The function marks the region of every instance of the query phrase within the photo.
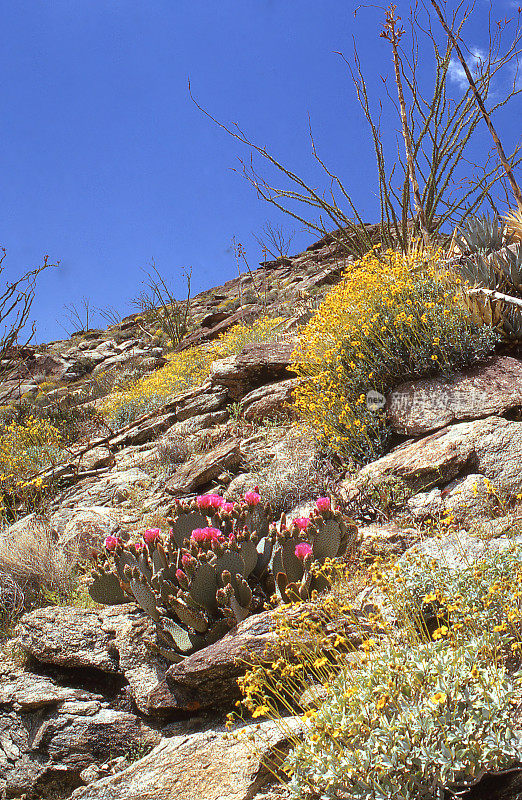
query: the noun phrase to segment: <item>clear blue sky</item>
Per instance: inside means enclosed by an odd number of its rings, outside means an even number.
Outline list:
[[[8,251],[9,276],[41,261],[44,254],[61,262],[58,269],[43,276],[34,308],[40,342],[65,336],[58,323],[64,305],[88,296],[94,306],[115,306],[124,314],[133,310],[129,300],[140,292],[141,270],[152,258],[181,294],[180,268],[192,265],[194,292],[222,283],[237,273],[230,245],[233,236],[245,246],[250,263],[255,267],[262,256],[251,235],[269,218],[275,223],[281,220],[232,168],[249,153],[205,118],[188,97],[187,78],[201,104],[226,123],[237,121],[254,138],[318,187],[325,184],[312,163],[307,129],[309,114],[320,153],[349,186],[366,219],[376,222],[375,169],[366,129],[345,65],[334,50],[350,54],[352,35],[356,34],[371,88],[379,87],[380,74],[390,74],[390,53],[378,34],[382,12],[372,7],[353,17],[355,3],[345,0],[95,0],[0,0],[0,82],[1,136],[0,157],[2,181],[0,242]],[[517,99],[500,127],[510,149],[520,138],[521,100]],[[478,0],[476,17],[469,29],[468,43],[483,47],[485,0]],[[497,17],[518,5],[510,0],[494,0]],[[314,238],[300,231],[291,250],[304,249]],[[399,11],[405,15],[410,3],[398,0]],[[397,121],[384,121],[393,134]]]

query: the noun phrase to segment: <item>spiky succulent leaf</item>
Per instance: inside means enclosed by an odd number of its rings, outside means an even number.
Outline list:
[[[117,605],[129,602],[129,599],[123,590],[117,577],[113,572],[103,572],[96,574],[93,581],[88,588],[89,593],[94,602],[104,605]]]
[[[469,251],[473,253],[482,252],[491,253],[500,249],[504,243],[506,231],[505,223],[495,214],[492,219],[487,215],[468,217],[460,226],[455,236],[455,240],[462,251]]]

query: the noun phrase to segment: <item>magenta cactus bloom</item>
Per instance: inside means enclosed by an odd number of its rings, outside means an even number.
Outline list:
[[[244,499],[247,504],[252,506],[256,506],[260,503],[261,498],[257,491],[249,491],[244,495]]]
[[[302,517],[298,518],[294,518],[293,520],[293,524],[297,526],[300,531],[306,530],[310,522],[310,518],[306,517]]]
[[[196,501],[199,509],[201,510],[209,508],[216,510],[222,507],[225,502],[223,497],[217,494],[209,494],[203,495],[197,497]]]
[[[308,543],[304,542],[297,545],[295,549],[295,555],[302,563],[308,555],[312,553],[312,546]]]
[[[328,511],[331,509],[331,502],[330,498],[326,497],[321,497],[317,499],[316,504],[317,509],[319,512]]]
[[[224,537],[222,532],[215,528],[210,527],[193,530],[190,538],[198,544],[203,544],[217,542],[224,542]]]
[[[186,553],[182,555],[181,563],[184,568],[190,564],[195,560],[188,554]]]
[[[186,578],[187,577],[185,573],[181,569],[177,569],[175,573],[176,578],[179,582],[183,582]]]
[[[108,535],[110,536],[107,536],[104,543],[107,550],[111,552],[115,550],[120,541],[118,537],[112,535]]]
[[[143,534],[143,538],[146,544],[150,545],[155,543],[159,538],[161,533],[161,529],[157,528],[152,529],[147,529]]]
[[[234,503],[230,502],[224,502],[222,506],[221,505],[221,509],[224,513],[229,514],[231,513],[234,507]]]

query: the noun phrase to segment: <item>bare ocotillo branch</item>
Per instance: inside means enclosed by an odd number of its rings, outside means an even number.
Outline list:
[[[522,193],[518,185],[495,128],[486,109],[481,95],[474,80],[457,40],[448,26],[439,4],[434,0],[430,0],[440,20],[441,24],[449,38],[453,46],[461,64],[473,93],[475,100],[480,110],[493,139],[499,155],[500,160],[508,178],[519,208],[522,212]]]

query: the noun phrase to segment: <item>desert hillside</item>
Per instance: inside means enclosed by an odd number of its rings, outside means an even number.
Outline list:
[[[133,315],[103,330],[80,330],[67,340],[12,350],[4,367],[1,445],[3,512],[0,564],[3,627],[1,777],[6,798],[127,798],[286,798],[343,786],[357,764],[368,787],[379,763],[383,780],[421,790],[430,773],[446,797],[516,797],[520,783],[519,673],[522,636],[520,602],[521,550],[522,365],[516,304],[494,300],[476,274],[493,260],[512,280],[521,245],[498,219],[500,246],[489,255],[474,250],[415,247],[405,254],[379,246],[379,226],[366,226],[376,246],[361,258],[335,236],[325,237],[298,255],[269,261],[178,306]],[[164,315],[185,313],[185,327],[177,342],[167,337]]]

